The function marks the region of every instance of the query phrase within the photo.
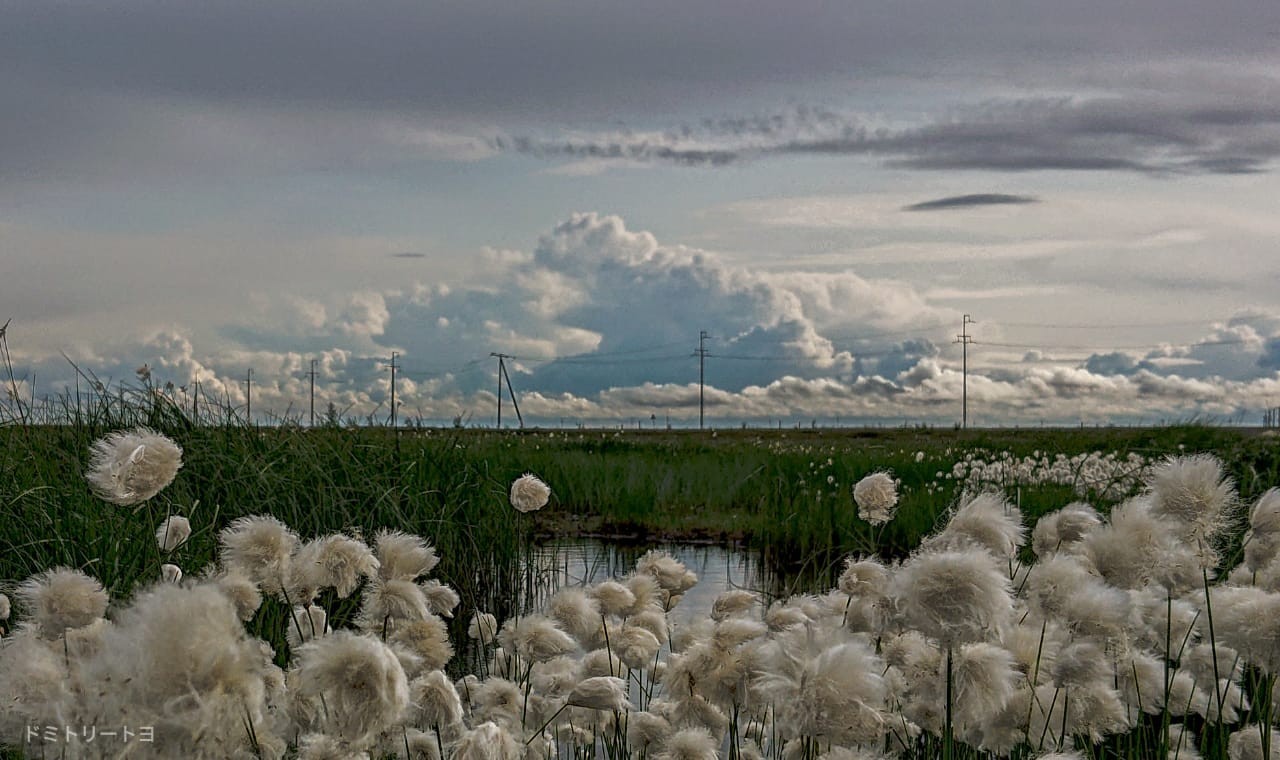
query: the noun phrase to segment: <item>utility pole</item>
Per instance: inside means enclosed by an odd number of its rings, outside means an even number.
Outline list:
[[[705,384],[705,359],[708,355],[708,351],[705,347],[705,342],[709,336],[706,330],[701,330],[699,337],[699,346],[693,355],[699,358],[699,430],[704,429]]]
[[[498,358],[497,379],[497,400],[498,404],[497,415],[497,427],[501,430],[502,391],[504,377],[512,404],[516,412],[520,428],[523,428],[523,420],[509,375],[505,366],[505,358],[517,358],[503,353],[491,352],[489,356]]]
[[[311,359],[309,372],[310,390],[310,427],[315,428],[315,389],[316,371],[317,359]]]
[[[391,377],[390,395],[391,413],[391,426],[394,430],[397,425],[396,402],[395,398],[396,386],[396,368],[397,352],[393,351],[391,355],[390,369]]]
[[[962,429],[967,429],[967,346],[973,343],[973,337],[968,333],[967,329],[970,324],[976,324],[969,314],[963,314],[962,333],[957,336],[953,343],[958,343],[962,345],[963,356],[962,363]]]
[[[252,386],[253,368],[247,369],[246,384],[246,421],[250,424],[252,424],[251,390]]]
[[[197,375],[192,382],[193,391],[192,398],[192,418],[195,425],[199,424],[198,408],[199,394],[199,380]]]

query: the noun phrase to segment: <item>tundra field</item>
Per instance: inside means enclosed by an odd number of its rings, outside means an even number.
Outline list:
[[[0,631],[0,757],[523,758],[527,757],[778,758],[981,757],[1270,758],[1280,632],[1280,494],[1280,440],[1267,431],[1194,425],[1155,428],[632,431],[252,427],[236,421],[196,426],[172,409],[125,406],[54,425],[0,424],[0,593]],[[557,589],[528,562],[538,541],[589,535],[619,542],[723,542],[758,552],[773,578],[768,588],[724,592],[705,619],[675,626],[669,614],[694,580],[677,560],[653,551],[618,581]],[[168,438],[181,448],[181,468],[150,499],[103,489],[103,456],[116,480],[156,459]],[[126,724],[152,728],[152,742],[112,745],[38,735],[46,727]],[[129,452],[90,451],[106,435],[145,427],[161,435],[119,439]],[[525,472],[551,486],[547,506],[512,487]],[[185,517],[179,540],[168,531]]]

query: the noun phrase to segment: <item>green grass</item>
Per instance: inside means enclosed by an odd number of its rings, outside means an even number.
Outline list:
[[[1280,442],[1257,431],[1194,425],[1143,429],[913,430],[824,430],[683,432],[407,430],[249,426],[229,415],[197,425],[168,404],[141,405],[127,400],[67,414],[64,424],[35,425],[11,419],[0,424],[0,590],[55,565],[78,567],[101,580],[115,600],[124,600],[137,585],[157,579],[161,560],[151,534],[168,512],[189,515],[196,533],[170,560],[193,575],[214,559],[217,532],[241,515],[270,513],[308,537],[344,530],[370,537],[378,528],[391,527],[427,536],[443,557],[437,574],[460,592],[465,608],[489,608],[501,616],[528,594],[532,579],[521,574],[521,552],[532,535],[563,536],[590,532],[614,536],[732,541],[758,548],[795,590],[830,582],[844,555],[859,551],[901,556],[937,525],[958,496],[956,483],[935,476],[971,451],[1060,454],[1136,452],[1152,460],[1178,453],[1209,452],[1220,456],[1247,501],[1280,482]],[[83,478],[90,442],[113,430],[145,423],[173,437],[185,450],[185,464],[173,486],[139,510],[111,506],[92,496]],[[860,477],[875,469],[889,469],[902,480],[900,515],[880,533],[858,519],[850,488]],[[554,488],[552,505],[529,517],[518,516],[506,503],[509,482],[527,470],[536,473]],[[1029,521],[1080,497],[1069,484],[1008,489]],[[1150,725],[1094,749],[1100,757],[1146,757],[1160,726]],[[282,605],[268,602],[249,627],[284,654]],[[339,628],[355,612],[349,603],[322,599]],[[1119,497],[1085,494],[1103,509]]]
[[[934,477],[971,451],[1030,453],[1137,452],[1151,459],[1182,452],[1210,451],[1223,459],[1247,500],[1280,481],[1280,445],[1255,431],[1209,427],[950,430],[628,431],[528,431],[440,430],[395,432],[380,428],[253,427],[227,415],[213,424],[195,425],[171,404],[141,405],[128,399],[79,412],[68,406],[67,425],[0,424],[0,583],[12,583],[56,564],[82,568],[101,579],[115,597],[154,575],[159,561],[149,535],[169,510],[191,516],[195,534],[175,562],[191,574],[213,559],[217,531],[242,514],[271,513],[307,537],[337,531],[372,532],[387,525],[428,536],[445,559],[440,571],[467,597],[505,599],[515,581],[511,568],[527,527],[544,536],[594,534],[623,538],[734,541],[763,550],[771,562],[787,572],[811,571],[821,581],[850,551],[902,555],[932,529],[958,496],[955,482]],[[186,454],[177,482],[140,511],[110,506],[93,497],[82,478],[90,442],[111,430],[145,423],[175,438]],[[884,530],[875,532],[857,517],[851,485],[870,471],[887,468],[902,480],[900,513]],[[554,489],[552,504],[520,527],[505,498],[510,481],[528,470],[541,476]],[[1006,489],[1030,521],[1079,497],[1069,485]],[[1089,500],[1104,508],[1114,501],[1092,492]]]

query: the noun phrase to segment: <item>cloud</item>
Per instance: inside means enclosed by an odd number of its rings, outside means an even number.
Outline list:
[[[856,116],[819,109],[800,109],[775,116],[712,122],[660,132],[633,133],[625,131],[558,138],[496,137],[495,148],[541,157],[671,164],[712,168],[776,155],[842,155],[878,158],[894,166],[914,169],[1016,172],[1042,170],[1142,172],[1148,174],[1235,174],[1263,172],[1280,153],[1280,82],[1270,81],[1249,100],[1230,90],[1216,95],[1172,91],[1160,98],[1138,93],[991,101],[963,107],[914,127],[872,126]],[[1027,202],[1031,199],[981,195],[942,199],[912,209],[929,210],[956,206]]]
[[[397,252],[397,253],[388,254],[393,258],[412,259],[421,259],[426,258],[426,254],[418,252]]]
[[[198,378],[205,397],[243,405],[246,370],[254,369],[254,409],[279,415],[307,407],[310,360],[319,360],[319,401],[363,418],[388,415],[391,351],[399,352],[401,418],[419,416],[441,423],[468,411],[482,418],[495,406],[493,350],[515,355],[509,370],[529,420],[605,420],[656,415],[688,420],[697,416],[698,334],[706,330],[705,403],[714,420],[810,419],[951,421],[963,388],[958,349],[924,337],[957,318],[900,282],[864,278],[850,271],[832,273],[776,272],[740,266],[711,251],[664,243],[648,232],[630,229],[619,216],[573,214],[541,237],[529,252],[494,252],[486,287],[420,283],[393,290],[364,289],[322,300],[289,295],[260,302],[260,310],[222,328],[223,342],[202,351],[182,326],[67,352],[76,363],[106,381],[131,381],[134,368],[146,361],[181,400]],[[1198,339],[1141,353],[1114,351],[1072,361],[1037,355],[969,362],[968,392],[975,420],[985,422],[1145,420],[1248,413],[1280,390],[1280,315],[1256,309],[1235,314]],[[23,388],[44,396],[74,389],[76,378],[62,357],[22,352],[21,324],[8,335]]]
[[[1038,198],[1030,196],[989,193],[971,194],[946,197],[913,204],[903,207],[903,211],[929,211],[959,209],[1000,205],[1020,205],[1040,202]]]

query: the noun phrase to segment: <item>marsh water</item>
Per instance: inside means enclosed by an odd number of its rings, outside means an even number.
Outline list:
[[[769,565],[759,552],[747,548],[705,544],[659,543],[622,543],[590,538],[551,540],[537,545],[533,552],[535,572],[539,580],[534,598],[525,600],[535,608],[558,587],[595,583],[626,575],[634,569],[636,561],[651,549],[665,550],[698,575],[699,583],[688,592],[671,614],[675,620],[685,620],[708,614],[716,597],[729,589],[744,589],[760,593],[766,601],[776,597],[816,590],[817,582],[780,572]]]

